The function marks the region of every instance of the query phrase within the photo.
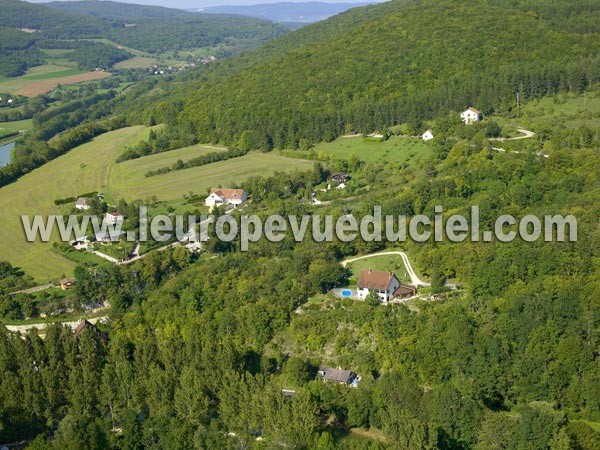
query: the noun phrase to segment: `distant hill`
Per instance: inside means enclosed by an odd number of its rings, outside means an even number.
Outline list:
[[[294,24],[311,23],[323,20],[348,10],[352,8],[364,6],[380,2],[380,0],[371,2],[349,3],[304,2],[297,3],[291,2],[285,2],[268,4],[217,6],[193,10],[195,11],[212,14],[237,14],[269,20],[280,23],[290,23],[290,27],[299,27]]]
[[[12,28],[38,30],[36,38],[55,39],[59,40],[89,38],[105,38],[134,49],[154,53],[196,48],[221,46],[225,55],[253,48],[285,33],[286,29],[282,26],[254,18],[238,16],[200,14],[166,8],[135,5],[114,2],[84,1],[55,2],[47,4],[36,4],[15,0],[0,0],[0,15],[3,27]]]
[[[88,0],[86,1],[55,1],[42,4],[52,9],[69,13],[104,18],[124,20],[137,19],[161,19],[170,18],[189,19],[193,13],[187,11],[157,6],[152,6],[114,2],[112,1]]]
[[[139,113],[158,122],[165,121],[176,124],[169,132],[174,134],[192,131],[200,142],[210,141],[250,148],[285,148],[332,139],[349,131],[367,132],[406,122],[419,126],[422,121],[473,105],[487,113],[508,110],[514,106],[517,92],[524,99],[567,91],[580,92],[600,79],[600,2],[588,0],[531,0],[520,2],[509,0],[398,0],[377,5],[354,9],[290,33],[256,50],[188,75],[202,78],[177,85],[166,97],[173,107],[160,103]],[[164,116],[165,111],[180,111],[177,120]]]

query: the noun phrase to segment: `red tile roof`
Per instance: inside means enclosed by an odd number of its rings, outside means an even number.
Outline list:
[[[213,193],[226,200],[241,200],[244,195],[244,189],[212,189],[210,194],[214,194]]]
[[[390,272],[374,271],[376,270],[366,269],[361,271],[357,284],[359,288],[366,288],[371,290],[386,291],[389,287],[393,279],[397,278],[394,273]]]

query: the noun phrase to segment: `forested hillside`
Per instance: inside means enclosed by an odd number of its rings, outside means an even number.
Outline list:
[[[11,77],[20,75],[30,67],[41,64],[43,60],[43,56],[40,53],[39,49],[35,48],[35,40],[30,34],[11,28],[0,27],[0,76],[5,77]]]
[[[599,79],[599,3],[586,1],[569,2],[568,13],[550,1],[508,2],[480,0],[469,2],[423,0],[419,1],[396,1],[351,11],[292,33],[236,60],[226,62],[198,74],[198,80],[181,86],[172,101],[185,104],[177,118],[168,118],[187,139],[192,136],[201,141],[240,143],[261,149],[293,147],[302,139],[314,142],[331,139],[347,131],[369,132],[403,122],[416,122],[473,104],[486,113],[506,111],[515,106],[517,93],[523,99],[565,91],[580,92]],[[165,119],[162,106],[144,113],[158,121]],[[579,21],[586,25],[571,32]]]
[[[596,450],[600,442],[599,341],[600,314],[598,200],[600,189],[598,178],[600,135],[553,124],[526,154],[493,153],[478,127],[466,127],[441,118],[433,125],[439,137],[431,144],[433,155],[424,165],[407,170],[397,163],[332,160],[307,172],[252,178],[242,185],[253,201],[243,213],[348,214],[360,217],[378,203],[386,214],[430,214],[438,203],[466,215],[471,204],[482,205],[482,224],[508,211],[517,216],[548,213],[577,214],[580,242],[568,243],[407,243],[403,245],[433,285],[434,301],[414,301],[406,305],[373,306],[365,302],[322,298],[331,287],[347,284],[348,272],[337,262],[344,257],[385,249],[385,243],[295,241],[290,237],[275,245],[261,240],[247,253],[237,252],[239,243],[208,242],[205,256],[193,257],[183,248],[152,253],[136,266],[79,267],[76,271],[78,283],[70,298],[73,303],[110,301],[112,307],[107,325],[108,341],[92,330],[75,337],[70,329],[53,326],[46,330],[44,340],[31,331],[24,339],[0,329],[0,437],[6,441],[35,438],[31,449],[247,449],[465,450]],[[305,198],[333,171],[351,170],[354,183],[369,183],[369,194],[319,207],[310,206]],[[322,364],[351,368],[363,377],[356,389],[315,380],[316,368]],[[22,316],[53,301],[50,294],[39,297],[0,295],[0,311]],[[460,279],[461,289],[449,292],[442,286],[446,278]],[[536,155],[539,148],[555,147],[549,159]],[[16,272],[5,264],[4,273]]]

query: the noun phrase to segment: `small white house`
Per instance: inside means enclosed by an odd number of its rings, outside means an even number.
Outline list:
[[[212,189],[209,196],[205,199],[205,205],[211,209],[223,205],[231,205],[237,208],[239,206],[243,204],[247,200],[247,196],[244,190],[240,189]]]
[[[422,140],[426,142],[432,140],[434,137],[433,133],[431,129],[428,129],[422,136]]]
[[[461,113],[461,118],[464,123],[468,125],[482,120],[483,116],[482,112],[473,107],[469,107],[469,108]]]
[[[358,298],[362,300],[366,299],[370,292],[377,292],[380,302],[386,303],[393,299],[395,293],[400,287],[401,283],[394,273],[390,272],[377,271],[369,269],[365,269],[360,272],[357,284],[357,290]]]
[[[76,202],[75,207],[78,210],[88,210],[92,207],[89,204],[90,199],[88,198],[78,198]]]
[[[105,218],[104,219],[105,223],[109,224],[110,225],[115,225],[122,224],[124,220],[124,216],[118,213],[110,213],[110,212],[105,214]]]

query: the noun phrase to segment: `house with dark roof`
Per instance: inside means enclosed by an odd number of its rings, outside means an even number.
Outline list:
[[[365,300],[371,292],[375,292],[378,295],[380,302],[386,303],[394,298],[394,293],[402,286],[399,280],[393,272],[386,272],[369,269],[365,269],[360,272],[357,284],[357,289],[358,299]]]
[[[108,341],[108,336],[106,333],[99,330],[96,325],[93,324],[87,320],[82,320],[78,325],[74,331],[73,335],[76,339],[84,332],[90,332],[102,341],[102,342],[107,343]]]
[[[348,182],[349,178],[350,178],[348,174],[339,172],[341,173],[338,173],[334,174],[330,177],[330,181],[334,183],[340,184]]]
[[[351,371],[338,368],[332,368],[321,366],[318,370],[317,375],[317,379],[325,381],[329,381],[345,385],[351,385],[357,378],[357,374]]]

